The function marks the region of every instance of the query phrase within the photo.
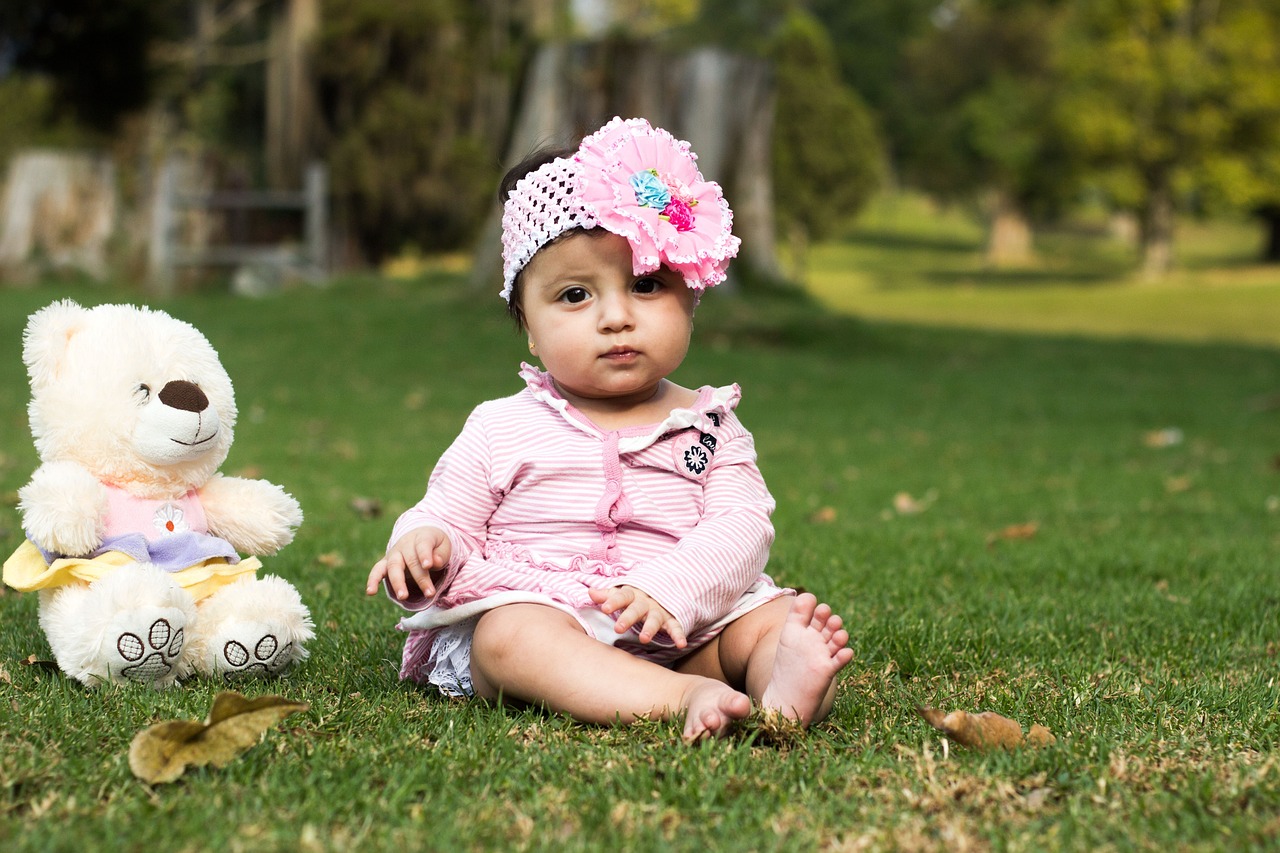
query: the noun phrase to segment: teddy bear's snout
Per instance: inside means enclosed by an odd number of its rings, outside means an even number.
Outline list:
[[[167,383],[158,394],[160,400],[164,405],[180,410],[192,412],[201,412],[209,406],[209,399],[199,387],[193,383],[185,380],[175,380]]]

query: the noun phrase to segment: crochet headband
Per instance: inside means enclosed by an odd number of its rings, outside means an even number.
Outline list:
[[[538,250],[569,229],[601,227],[628,240],[632,249],[634,275],[645,275],[665,266],[681,274],[686,284],[696,292],[724,281],[729,260],[735,256],[741,241],[731,233],[732,213],[718,184],[703,179],[689,144],[639,118],[625,120],[616,117],[584,140],[573,156],[554,159],[518,180],[505,203],[503,217],[504,300],[510,301],[515,278]]]

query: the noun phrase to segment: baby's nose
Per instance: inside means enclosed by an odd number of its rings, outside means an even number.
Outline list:
[[[196,384],[185,380],[175,380],[167,383],[159,393],[159,399],[163,404],[176,409],[193,412],[200,412],[209,406],[208,398]]]

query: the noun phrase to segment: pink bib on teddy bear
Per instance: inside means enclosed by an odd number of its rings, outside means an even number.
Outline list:
[[[203,508],[195,490],[191,490],[178,499],[153,500],[137,497],[118,487],[106,486],[108,509],[105,520],[105,537],[109,538],[139,532],[150,542],[179,533],[188,532],[207,534],[208,528]]]

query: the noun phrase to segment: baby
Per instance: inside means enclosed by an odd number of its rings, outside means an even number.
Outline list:
[[[543,369],[523,364],[524,391],[479,405],[433,470],[424,499],[397,520],[386,556],[371,569],[366,592],[380,588],[413,614],[400,622],[408,632],[401,677],[434,685],[447,695],[535,703],[593,724],[681,718],[686,742],[723,734],[755,706],[806,726],[825,717],[832,706],[836,675],[853,657],[841,619],[812,596],[777,587],[763,571],[773,538],[771,497],[757,467],[753,439],[734,414],[739,386],[685,388],[667,379],[688,353],[695,306],[703,289],[721,283],[740,242],[731,232],[732,214],[717,184],[703,180],[688,145],[642,119],[614,119],[572,150],[541,153],[511,170],[502,183],[504,282],[502,293]]]

